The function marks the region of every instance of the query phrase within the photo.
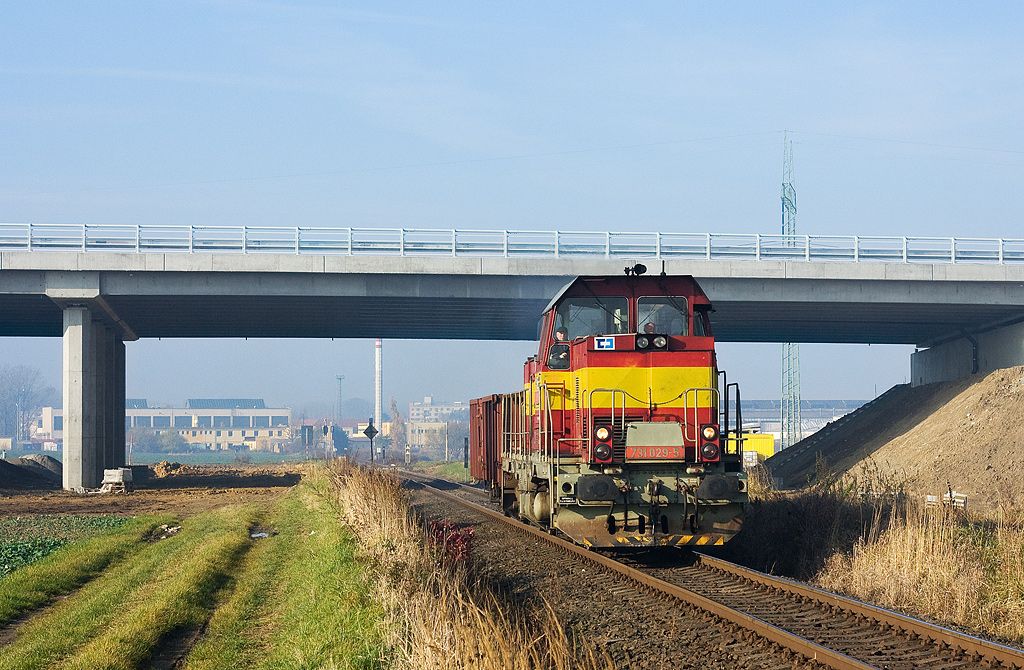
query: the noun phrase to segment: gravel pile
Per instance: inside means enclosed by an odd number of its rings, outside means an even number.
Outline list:
[[[12,461],[12,463],[30,471],[37,475],[41,478],[58,485],[62,484],[63,472],[63,467],[61,462],[50,456],[42,454],[30,454],[18,458]]]
[[[0,489],[29,489],[52,488],[61,484],[61,477],[54,478],[52,473],[45,467],[34,462],[29,465],[23,464],[20,459],[14,459],[14,461],[0,460]]]

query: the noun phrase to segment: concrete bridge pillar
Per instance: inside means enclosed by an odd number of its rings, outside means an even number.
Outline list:
[[[119,334],[102,322],[94,319],[88,307],[70,306],[63,309],[63,487],[69,490],[99,487],[104,469],[124,464],[124,345]]]

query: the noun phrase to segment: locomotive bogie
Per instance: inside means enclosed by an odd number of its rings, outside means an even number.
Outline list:
[[[722,545],[740,530],[745,498],[745,476],[741,472],[708,473],[702,476],[680,476],[676,464],[664,465],[636,464],[611,468],[592,468],[586,464],[568,464],[552,469],[550,464],[525,460],[506,462],[505,482],[515,490],[514,496],[505,496],[506,512],[530,522],[554,529],[583,545],[596,547]],[[697,492],[707,488],[715,489],[718,498],[702,498]],[[514,499],[514,507],[506,503]],[[709,481],[718,485],[708,487]]]

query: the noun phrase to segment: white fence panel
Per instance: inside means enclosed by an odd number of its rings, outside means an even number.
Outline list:
[[[212,252],[432,256],[566,257],[635,259],[644,258],[726,260],[885,262],[920,263],[1024,263],[1024,239],[806,235],[565,231],[522,230],[510,231],[487,230],[258,226],[197,226],[102,224],[48,224],[0,223],[0,250],[11,251]]]

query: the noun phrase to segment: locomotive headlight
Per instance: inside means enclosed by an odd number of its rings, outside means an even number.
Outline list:
[[[608,440],[611,435],[609,428],[605,426],[599,426],[595,431],[595,438],[599,441],[603,442]]]
[[[638,349],[645,349],[649,347],[650,343],[649,339],[644,336],[639,336],[636,340],[636,345]]]
[[[705,440],[711,441],[718,438],[718,429],[713,425],[705,425],[702,429],[702,434]]]
[[[593,453],[596,459],[600,461],[606,461],[611,459],[612,454],[611,447],[606,444],[599,444],[594,447]]]
[[[711,442],[707,442],[701,448],[702,459],[712,461],[717,459],[719,455],[719,448],[717,444]]]
[[[662,336],[656,336],[653,340],[654,347],[660,349],[664,349],[667,345],[667,341],[666,337]]]

